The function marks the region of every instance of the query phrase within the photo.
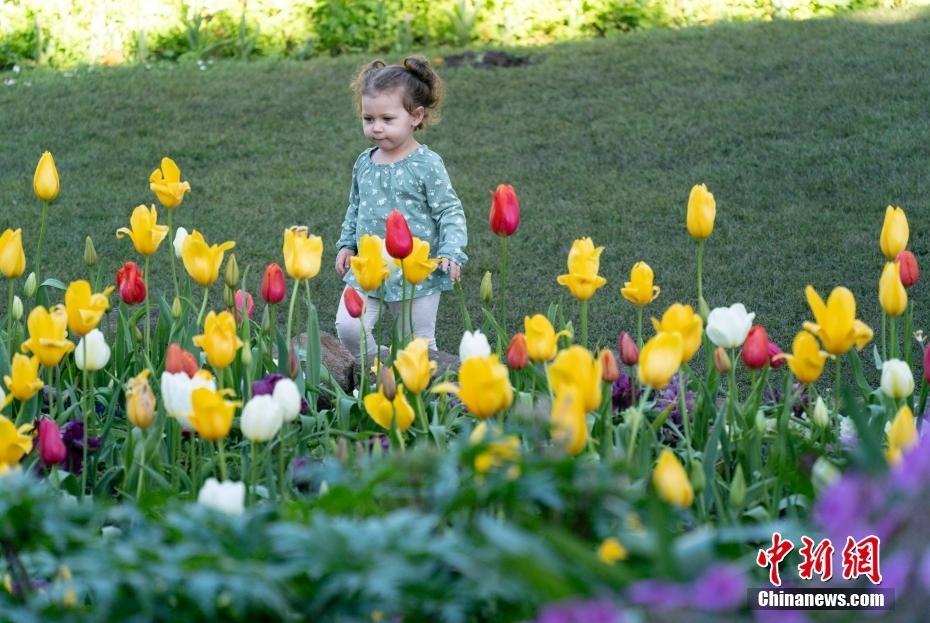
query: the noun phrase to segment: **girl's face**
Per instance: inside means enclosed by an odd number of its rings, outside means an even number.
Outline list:
[[[364,135],[381,150],[387,154],[403,150],[411,144],[415,127],[423,121],[424,111],[422,107],[417,108],[412,115],[403,105],[402,92],[398,89],[369,95],[362,95],[361,102]]]

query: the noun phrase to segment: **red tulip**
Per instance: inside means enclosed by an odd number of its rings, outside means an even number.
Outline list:
[[[616,360],[612,350],[604,348],[600,353],[601,373],[602,381],[611,384],[619,378],[619,371]]]
[[[636,344],[629,334],[625,331],[621,333],[618,342],[618,347],[620,354],[621,361],[626,365],[631,367],[637,364],[639,352]]]
[[[287,287],[285,277],[282,269],[277,263],[273,262],[266,267],[261,286],[261,295],[264,301],[268,304],[275,304],[279,303],[285,298],[287,291]]]
[[[515,370],[519,370],[524,368],[528,365],[529,361],[526,339],[524,333],[516,333],[513,337],[506,351],[506,358],[508,367]]]
[[[388,253],[391,257],[402,260],[409,256],[413,248],[413,239],[406,219],[402,213],[395,209],[388,215],[386,223],[385,242],[385,246]]]
[[[902,284],[905,288],[909,288],[915,284],[919,277],[919,267],[915,256],[911,251],[905,250],[898,254],[896,260],[900,268],[900,277]]]
[[[782,354],[782,351],[778,345],[773,341],[769,340],[768,344],[769,364],[771,368],[776,369],[785,364],[785,358],[777,356]]]
[[[173,374],[183,372],[192,378],[199,371],[199,366],[193,354],[183,349],[176,343],[171,343],[168,347],[166,355],[165,366],[165,371]]]
[[[144,301],[147,293],[145,283],[141,271],[136,263],[128,261],[117,272],[116,279],[121,299],[128,305],[132,305],[140,303]]]
[[[750,330],[744,342],[741,355],[744,363],[748,368],[755,370],[763,368],[769,361],[769,341],[766,330],[761,325],[754,325]]]
[[[511,184],[500,184],[492,194],[492,203],[489,216],[490,227],[497,236],[512,236],[517,230],[520,223],[520,213],[519,200]]]
[[[45,464],[50,466],[64,462],[67,457],[67,449],[61,437],[60,430],[53,420],[46,418],[41,418],[38,423],[38,437],[39,453],[42,460]]]
[[[343,294],[343,298],[346,309],[351,317],[358,318],[362,315],[364,308],[364,302],[358,291],[351,287],[346,287]]]
[[[254,306],[254,301],[252,295],[243,291],[242,289],[237,289],[234,296],[234,301],[235,305],[234,310],[235,317],[237,322],[241,322],[242,318],[241,317],[242,311],[245,309],[250,320],[253,316]]]

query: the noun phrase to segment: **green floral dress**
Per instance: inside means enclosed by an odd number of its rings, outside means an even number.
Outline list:
[[[357,251],[359,238],[364,235],[375,235],[384,238],[387,215],[396,208],[406,217],[412,234],[430,244],[430,257],[449,259],[463,266],[468,259],[463,250],[467,244],[467,231],[464,212],[461,202],[453,188],[441,157],[424,145],[420,145],[415,151],[403,159],[389,164],[376,164],[370,158],[376,147],[367,148],[355,161],[348,206],[336,249],[349,248]],[[453,285],[448,274],[438,269],[414,288],[414,298],[452,289]],[[383,297],[385,301],[400,301],[402,297],[402,273],[397,269],[385,282],[382,292],[368,293],[375,298]],[[350,269],[343,278],[347,284],[358,287],[353,274]]]

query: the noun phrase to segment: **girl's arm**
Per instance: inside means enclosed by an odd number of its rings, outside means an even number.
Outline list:
[[[359,195],[357,175],[356,175],[358,163],[353,168],[352,181],[349,196],[349,202],[341,229],[340,237],[336,245],[336,249],[349,248],[354,251],[357,251],[356,229],[358,218]]]
[[[461,202],[452,186],[447,172],[442,162],[439,158],[437,164],[431,167],[431,174],[425,179],[427,200],[432,218],[437,223],[439,243],[438,248],[431,253],[434,257],[449,259],[460,266],[466,263],[469,257],[463,252],[467,244],[467,230],[464,210]]]

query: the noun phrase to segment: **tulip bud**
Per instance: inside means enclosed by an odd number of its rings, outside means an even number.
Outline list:
[[[700,493],[704,488],[706,484],[706,478],[702,462],[698,459],[693,459],[690,466],[690,480],[695,493]]]
[[[900,276],[900,266],[893,262],[887,262],[883,268],[879,282],[879,301],[884,312],[890,316],[895,317],[899,316],[906,310],[908,303],[908,299],[907,294]]]
[[[227,261],[224,276],[224,281],[229,288],[234,289],[238,286],[240,277],[239,269],[235,254],[230,254],[229,258]]]
[[[904,250],[898,254],[896,260],[900,268],[900,279],[905,288],[909,288],[917,283],[919,276],[919,267],[916,258],[912,252],[908,250]]]
[[[758,409],[755,415],[755,427],[757,432],[761,435],[766,431],[767,425],[767,421],[764,413],[762,409]]]
[[[46,418],[41,418],[38,424],[38,437],[39,453],[42,460],[45,464],[50,466],[64,462],[67,457],[67,449],[62,439],[60,430],[53,420]]]
[[[493,293],[492,274],[490,271],[486,271],[480,283],[479,291],[480,299],[485,305],[491,305],[493,298]]]
[[[98,260],[97,254],[91,237],[88,235],[85,239],[84,262],[87,267],[91,267],[95,266]]]
[[[172,245],[177,259],[182,259],[182,251],[184,243],[189,234],[187,230],[183,227],[177,227]]]
[[[778,345],[773,341],[769,339],[768,347],[769,364],[771,368],[776,369],[784,365],[786,361],[784,357],[776,357],[782,354],[782,351]]]
[[[336,457],[339,462],[344,464],[348,461],[349,455],[348,447],[348,443],[345,437],[340,436],[337,441],[337,448],[335,454]]]
[[[140,303],[146,299],[147,291],[143,276],[138,267],[134,262],[125,262],[123,266],[117,271],[116,280],[121,300],[128,305],[132,305]]]
[[[364,302],[358,291],[348,285],[344,290],[343,294],[343,298],[346,310],[352,318],[360,318],[364,310]]]
[[[395,209],[390,212],[386,220],[385,239],[385,247],[389,255],[396,259],[402,260],[408,257],[413,249],[413,238],[406,219],[400,211]]]
[[[241,349],[241,361],[243,365],[248,366],[252,364],[253,359],[252,350],[248,346]]]
[[[60,190],[60,182],[58,172],[52,154],[45,150],[38,163],[34,174],[33,187],[35,195],[41,200],[49,204],[56,199]]]
[[[529,359],[526,338],[524,333],[516,333],[513,337],[506,351],[506,357],[508,368],[515,370],[520,370],[526,367],[529,363]]]
[[[703,297],[700,297],[698,304],[698,312],[702,319],[706,322],[708,318],[710,313],[710,309],[706,301]]]
[[[137,376],[129,380],[126,386],[126,409],[127,419],[135,426],[143,430],[147,429],[152,423],[154,419],[156,400],[147,379],[149,370],[145,369]]]
[[[235,291],[227,285],[224,288],[224,303],[227,308],[233,309],[235,305]]]
[[[244,482],[223,481],[222,483],[211,477],[203,485],[198,495],[197,503],[201,505],[229,515],[240,515],[244,513],[246,487]]]
[[[263,332],[267,333],[271,332],[273,328],[273,324],[271,318],[268,305],[266,305],[263,310],[262,319],[262,328]]]
[[[822,429],[828,427],[830,422],[829,414],[825,403],[822,398],[823,397],[818,396],[813,409],[813,413],[811,415],[811,419],[815,426]]]
[[[282,414],[279,406],[271,395],[255,395],[244,406],[240,420],[240,428],[245,438],[252,442],[260,443],[270,441],[281,429],[283,422]]]
[[[380,368],[379,379],[381,390],[386,399],[392,402],[396,396],[397,390],[396,381],[393,372],[390,367],[382,365]]]
[[[815,462],[812,468],[811,478],[811,482],[816,493],[823,491],[839,479],[842,474],[838,468],[825,457],[821,456]]]
[[[32,298],[35,294],[37,289],[37,278],[35,272],[30,272],[25,282],[24,287],[24,295],[27,300]]]
[[[465,331],[460,342],[459,353],[460,362],[464,362],[467,359],[473,357],[487,357],[491,352],[490,346],[486,336],[478,329],[473,332]]]
[[[99,329],[95,328],[86,335],[81,338],[74,352],[75,362],[79,370],[97,371],[105,367],[109,360],[111,351],[105,340],[104,335]]]
[[[755,325],[750,330],[743,344],[741,355],[743,361],[748,368],[752,370],[758,370],[764,368],[769,360],[769,341],[765,328],[759,325]]]
[[[292,343],[289,348],[288,359],[288,374],[291,379],[296,379],[300,371],[300,367],[295,346]]]
[[[747,490],[746,483],[741,464],[738,464],[730,484],[730,503],[732,508],[736,510],[740,510],[745,502]]]
[[[629,334],[624,331],[619,335],[618,344],[621,361],[626,365],[630,367],[634,366],[637,364],[639,357],[639,351],[635,342]]]
[[[614,353],[609,349],[603,349],[600,354],[601,372],[601,378],[603,382],[611,384],[619,378],[619,371]]]
[[[137,325],[134,325],[132,331],[133,339],[137,342],[143,342],[143,335],[141,331]]]
[[[19,296],[14,295],[11,311],[12,316],[15,321],[19,321],[22,317],[24,312],[23,303]]]
[[[182,303],[180,298],[176,296],[173,300],[171,308],[172,317],[176,320],[180,319],[182,314]]]
[[[722,347],[718,346],[714,352],[714,365],[720,374],[725,374],[729,372],[731,368],[731,362],[726,350]]]
[[[512,236],[517,230],[520,223],[520,208],[518,198],[512,185],[506,184],[499,184],[492,195],[492,203],[489,215],[489,223],[492,230],[497,236]]]
[[[165,371],[171,374],[175,374],[183,371],[188,377],[193,378],[199,370],[199,366],[193,354],[185,350],[178,343],[170,343],[167,349],[165,361]]]
[[[914,380],[912,372],[906,362],[896,359],[889,359],[884,362],[882,366],[881,382],[880,386],[884,394],[893,399],[898,399],[905,398],[913,393],[914,389]]]
[[[295,420],[302,410],[303,402],[297,384],[288,378],[280,378],[274,385],[272,392],[272,396],[280,407],[284,422],[290,422]],[[293,360],[296,361],[296,353]]]
[[[261,295],[264,301],[269,304],[276,304],[282,301],[286,297],[287,286],[283,271],[279,265],[273,262],[266,267],[263,277],[261,287]]]
[[[237,289],[234,296],[234,301],[235,305],[234,310],[236,321],[241,323],[243,318],[243,311],[246,317],[250,319],[253,317],[254,307],[254,300],[251,294],[245,292],[241,289]]]

